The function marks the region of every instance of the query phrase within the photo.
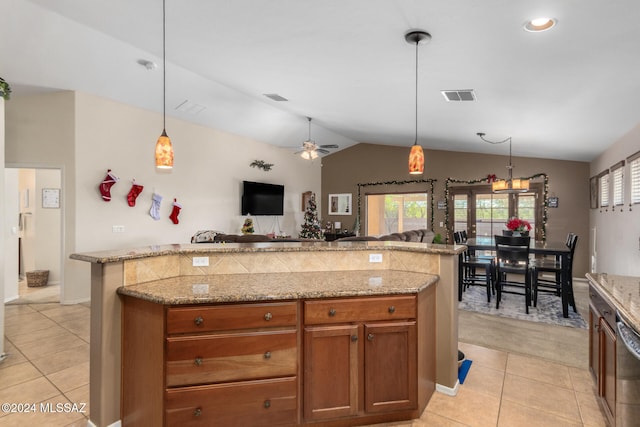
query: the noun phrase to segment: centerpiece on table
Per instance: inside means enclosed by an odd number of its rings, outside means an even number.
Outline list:
[[[529,222],[525,220],[516,217],[512,217],[506,224],[507,230],[503,230],[503,235],[512,236],[528,236],[531,229],[531,226]]]

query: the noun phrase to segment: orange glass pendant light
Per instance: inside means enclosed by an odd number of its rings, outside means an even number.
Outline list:
[[[161,169],[172,169],[174,162],[174,155],[171,141],[166,132],[166,43],[165,39],[166,25],[165,0],[163,0],[163,80],[163,130],[161,136],[158,138],[155,149],[155,158],[156,168]]]
[[[424,155],[423,148],[418,143],[418,48],[419,44],[427,44],[431,39],[431,35],[425,31],[417,30],[412,30],[405,34],[406,43],[415,44],[416,67],[415,82],[415,140],[414,144],[411,148],[408,161],[409,173],[415,175],[424,173]]]

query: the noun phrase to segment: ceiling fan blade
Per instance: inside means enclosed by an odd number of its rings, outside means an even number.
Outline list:
[[[340,147],[339,146],[335,144],[328,144],[326,145],[321,145],[318,147],[323,148],[335,149]]]
[[[329,154],[330,152],[327,150],[320,148],[319,148],[315,150],[319,153],[325,154]]]

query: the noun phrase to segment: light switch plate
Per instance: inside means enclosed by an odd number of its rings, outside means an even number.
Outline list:
[[[195,267],[205,266],[209,266],[209,257],[193,257],[192,261],[192,265]]]
[[[382,256],[382,254],[369,254],[369,262],[372,263],[380,263],[383,261]]]

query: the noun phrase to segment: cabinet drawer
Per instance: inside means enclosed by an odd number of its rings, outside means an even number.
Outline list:
[[[167,387],[264,378],[295,375],[297,368],[297,331],[293,329],[279,331],[171,337],[167,338],[166,377]]]
[[[211,306],[171,307],[167,309],[167,334],[193,333],[240,329],[288,326],[295,326],[297,321],[297,302],[285,302],[283,303],[248,304],[241,304],[225,306]]]
[[[207,386],[191,387],[167,390],[165,394],[165,425],[185,427],[192,426],[260,426],[295,425],[297,420],[297,398],[296,394],[297,386],[295,377],[271,380],[251,381]]]
[[[616,321],[615,317],[616,315],[615,311],[591,284],[589,287],[589,293],[590,299],[593,305],[599,313],[600,316],[604,317],[607,322],[611,328],[615,328]]]
[[[356,321],[369,321],[403,319],[411,319],[416,317],[416,301],[415,296],[396,296],[394,297],[376,297],[341,299],[310,301],[305,301],[304,306],[304,321],[305,325],[314,324],[342,323]]]

